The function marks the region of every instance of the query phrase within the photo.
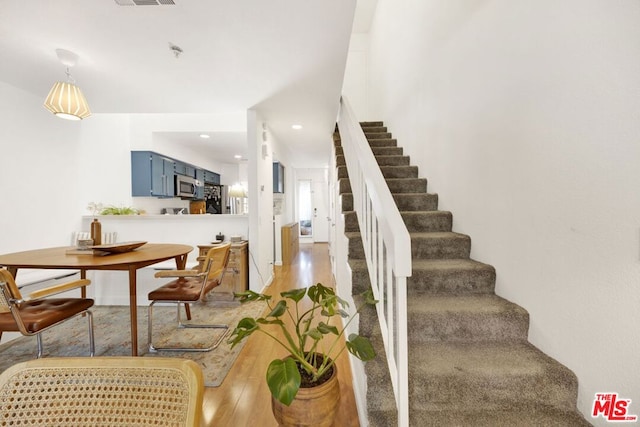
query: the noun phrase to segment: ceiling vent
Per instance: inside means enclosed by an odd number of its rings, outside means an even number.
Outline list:
[[[124,6],[148,6],[169,5],[175,5],[174,0],[114,0],[117,5]]]

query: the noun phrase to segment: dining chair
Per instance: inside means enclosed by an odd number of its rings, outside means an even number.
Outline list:
[[[86,240],[91,239],[91,233],[84,231],[76,231],[72,233],[71,242],[71,246],[78,246],[78,240]],[[101,244],[111,244],[116,243],[117,239],[117,232],[102,232],[102,239]]]
[[[189,304],[206,301],[207,295],[212,289],[221,284],[227,267],[231,245],[228,243],[211,248],[200,264],[203,268],[190,270],[169,270],[159,271],[155,274],[155,278],[168,278],[172,277],[177,278],[147,294],[151,302],[148,308],[148,330],[149,352],[156,352],[160,350],[169,351],[194,351],[199,352],[210,351],[218,347],[226,333],[222,333],[218,339],[210,347],[159,347],[153,344],[153,306],[158,303],[177,304],[177,325],[178,329],[187,328],[207,328],[228,330],[229,326],[225,324],[197,324],[192,322],[183,323],[181,317],[181,305],[184,305],[187,313],[187,319],[190,320]]]
[[[89,309],[94,305],[94,300],[85,298],[47,298],[47,297],[88,285],[92,282],[86,279],[82,279],[54,285],[34,291],[25,296],[22,295],[11,273],[5,269],[0,269],[0,335],[4,332],[18,332],[26,336],[36,336],[37,344],[37,359],[43,355],[42,333],[47,330],[81,314],[87,315],[89,329],[89,336],[90,356],[94,355],[95,351],[92,314]]]
[[[201,366],[193,361],[181,358],[141,357],[75,357],[63,358],[53,357],[19,363],[10,367],[0,375],[0,425],[66,426],[180,426],[191,427],[200,425],[204,388]]]

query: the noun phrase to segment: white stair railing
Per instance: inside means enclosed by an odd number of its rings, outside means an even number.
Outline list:
[[[407,316],[407,277],[411,276],[412,269],[411,254],[411,243],[409,234],[362,129],[347,100],[342,97],[338,125],[353,196],[353,205],[357,215],[374,297],[378,300],[377,311],[398,412],[398,426],[409,426]]]

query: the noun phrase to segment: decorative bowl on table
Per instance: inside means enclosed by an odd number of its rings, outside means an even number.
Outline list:
[[[148,242],[145,241],[126,241],[128,242],[123,242],[108,244],[98,245],[94,245],[90,247],[92,249],[96,251],[100,251],[110,253],[123,253],[127,252],[132,251],[142,246]]]

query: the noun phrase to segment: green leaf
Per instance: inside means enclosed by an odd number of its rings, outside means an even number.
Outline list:
[[[266,317],[279,317],[285,313],[287,309],[286,301],[284,300],[280,300],[273,309]]]
[[[282,291],[280,295],[284,298],[288,298],[291,299],[296,302],[298,302],[303,299],[307,291],[306,287],[301,289],[295,289],[283,292]]]
[[[340,334],[339,333],[338,328],[334,326],[326,324],[327,323],[321,322],[320,321],[317,328],[321,333],[326,335],[327,334],[332,333],[336,335]]]
[[[246,317],[240,320],[237,326],[232,333],[227,341],[229,343],[230,343],[232,348],[254,332],[259,329],[259,327],[255,319]]]
[[[297,394],[301,381],[301,377],[296,364],[292,358],[287,358],[283,360],[278,359],[271,362],[267,370],[266,379],[270,390],[274,398],[285,405],[289,406]]]
[[[370,289],[367,290],[361,294],[364,297],[366,305],[367,304],[374,305],[378,303],[378,301],[374,298],[373,291]]]
[[[271,299],[271,296],[262,294],[249,290],[243,292],[237,293],[234,294],[236,298],[239,298],[240,302],[243,303],[252,301],[259,300],[267,301]]]
[[[276,319],[268,320],[264,318],[258,318],[260,319],[256,319],[257,323],[264,324],[279,325],[281,326],[285,324],[279,319]]]
[[[302,334],[304,335],[302,336],[307,336],[311,337],[314,341],[318,341],[318,340],[322,339],[323,335],[318,329],[314,328]]]
[[[360,336],[356,334],[351,334],[348,341],[346,341],[346,346],[350,353],[357,357],[361,360],[365,361],[372,360],[375,356],[375,351],[372,345],[368,339],[364,337]]]
[[[315,285],[311,286],[308,290],[308,294],[310,298],[313,302],[321,304],[323,300],[324,300],[331,296],[335,295],[333,289],[323,286],[320,282]]]

